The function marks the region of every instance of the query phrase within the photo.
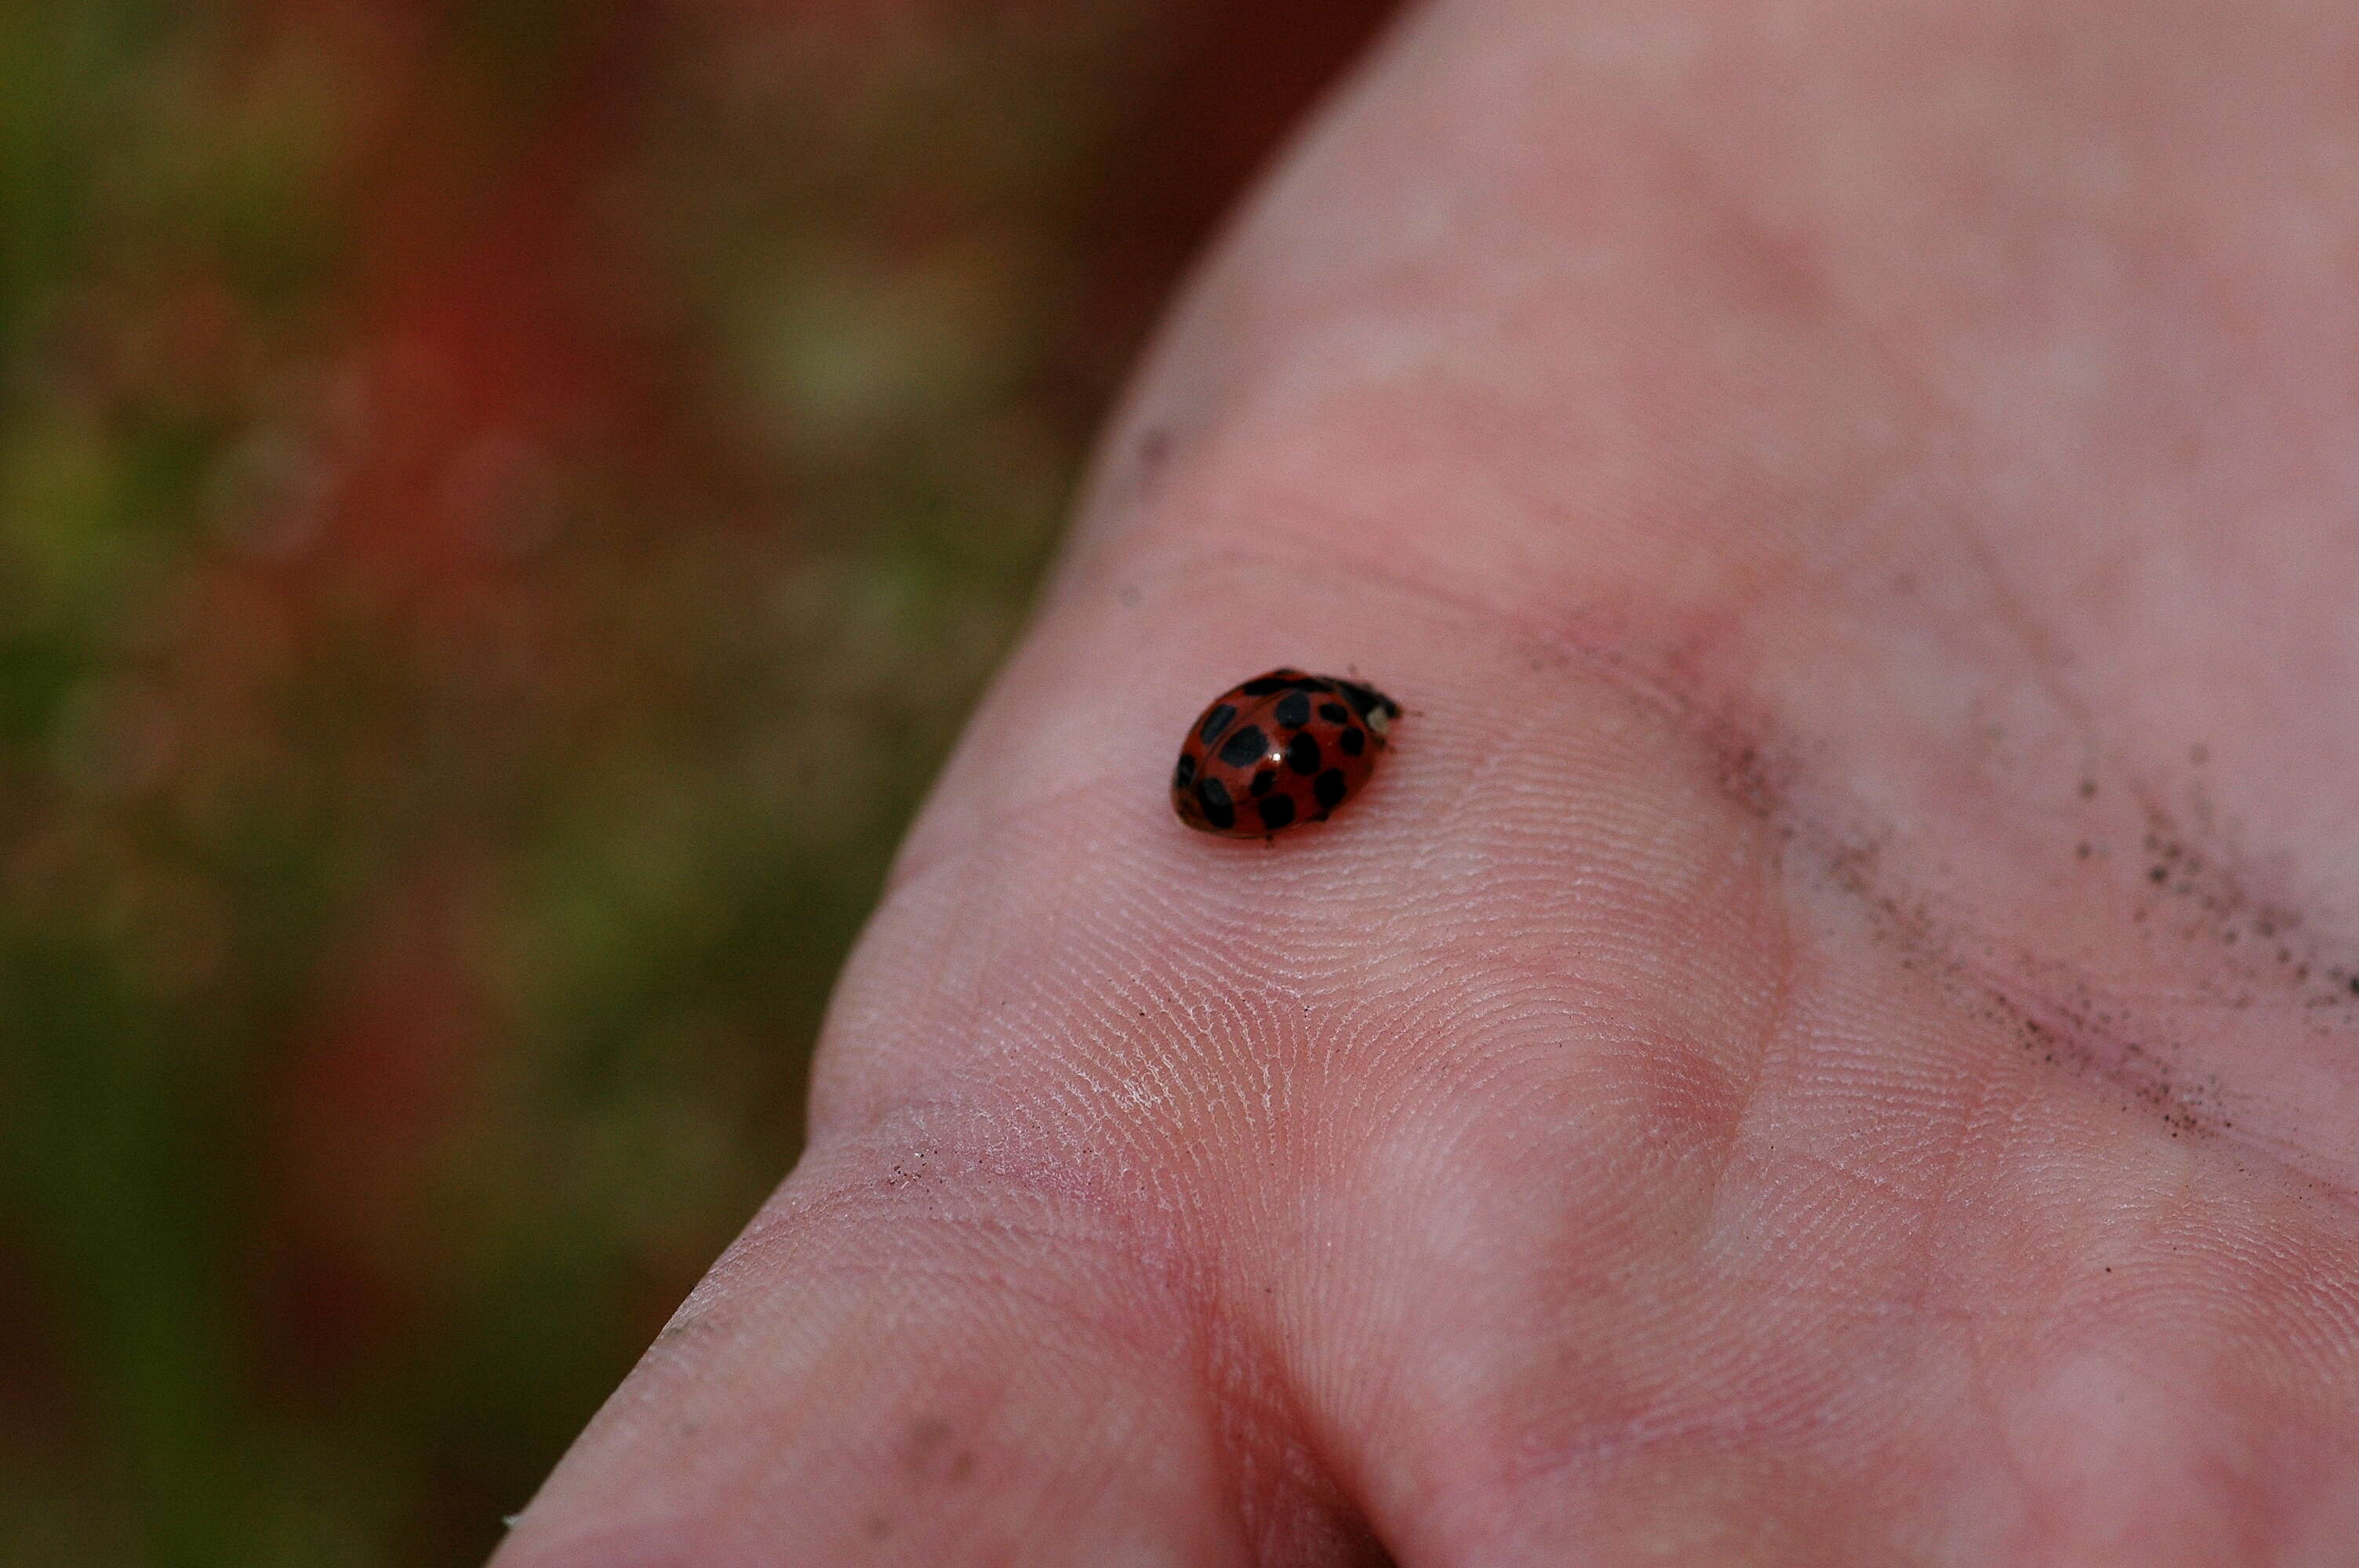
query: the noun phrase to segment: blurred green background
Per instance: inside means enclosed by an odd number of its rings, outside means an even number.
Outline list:
[[[815,1022],[903,826],[1025,610],[1091,432],[1182,264],[1275,140],[1382,19],[1376,0],[952,4],[924,0],[0,0],[0,1564],[471,1564],[795,1155]]]

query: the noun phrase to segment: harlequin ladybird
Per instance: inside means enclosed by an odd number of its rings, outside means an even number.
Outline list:
[[[1202,831],[1238,837],[1263,837],[1310,821],[1321,821],[1364,784],[1387,744],[1388,728],[1402,711],[1396,702],[1365,684],[1281,667],[1225,691],[1201,715],[1185,740],[1171,781],[1173,807],[1184,824]]]

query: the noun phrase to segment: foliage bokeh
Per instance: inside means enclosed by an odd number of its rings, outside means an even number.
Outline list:
[[[450,0],[0,2],[0,1563],[14,1565],[472,1563],[795,1153],[807,1055],[828,989],[914,805],[1024,611],[1093,426],[1183,256],[1276,133],[1381,17],[1377,3]]]

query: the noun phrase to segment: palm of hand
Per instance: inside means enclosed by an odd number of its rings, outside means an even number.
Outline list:
[[[535,1502],[501,1563],[2345,1563],[2359,1546],[2359,722],[2351,718],[2354,295],[2359,137],[2333,10],[1964,6],[1782,29],[1742,16],[1587,19],[1507,0],[1426,13],[1297,156],[1197,291],[1114,436],[1071,560],[922,819],[832,1019],[810,1156]],[[1409,707],[1385,773],[1332,823],[1269,846],[1207,841],[1169,819],[1160,785],[1185,719],[1231,679],[1278,663],[1362,672]]]

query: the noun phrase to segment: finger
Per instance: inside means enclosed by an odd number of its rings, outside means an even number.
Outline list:
[[[1186,1292],[1145,1284],[1125,1238],[1055,1195],[981,1168],[971,1142],[929,1139],[905,1122],[896,1136],[837,1149],[807,1163],[679,1314],[517,1524],[495,1562],[503,1568],[751,1568],[786,1563],[1126,1564],[1142,1568],[1253,1563],[1231,1463],[1216,1444],[1198,1367],[1173,1350],[1193,1339]]]

